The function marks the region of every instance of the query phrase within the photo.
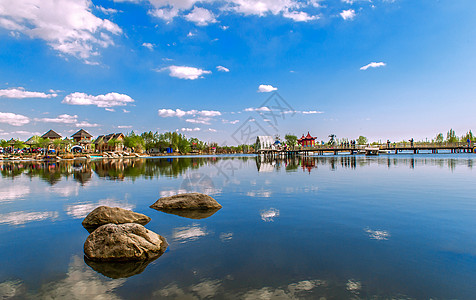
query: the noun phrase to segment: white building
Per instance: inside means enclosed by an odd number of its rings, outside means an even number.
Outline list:
[[[263,150],[270,149],[274,149],[274,147],[275,139],[271,136],[257,136],[256,142],[255,145],[256,150]]]

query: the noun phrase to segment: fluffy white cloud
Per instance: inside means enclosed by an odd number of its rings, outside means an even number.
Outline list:
[[[57,97],[57,95],[54,91],[50,90],[51,94],[47,94],[42,92],[36,92],[26,91],[23,87],[20,87],[16,88],[12,88],[0,90],[0,97],[9,98],[23,99],[26,98],[50,98]]]
[[[99,125],[101,124],[91,123],[90,123],[86,121],[82,121],[80,122],[75,124],[76,127],[86,127],[93,128],[101,126]]]
[[[68,124],[74,124],[75,127],[89,127],[91,128],[100,126],[100,124],[90,123],[86,121],[78,121],[78,117],[79,116],[75,115],[61,114],[63,115],[60,115],[55,118],[35,118],[34,121],[41,122],[49,123]]]
[[[254,0],[229,0],[230,6],[226,9],[247,15],[254,15],[263,16],[267,14],[271,14],[276,15],[291,10],[300,8],[303,4],[298,1],[294,0],[262,0],[258,1]]]
[[[208,131],[213,132],[217,132],[217,130],[212,128],[208,128]]]
[[[354,19],[354,18],[356,15],[355,11],[352,9],[348,9],[350,10],[343,10],[340,14],[341,17],[345,20],[350,20]]]
[[[0,112],[0,123],[3,123],[15,126],[20,126],[28,124],[30,121],[31,120],[27,117],[22,115],[12,113],[8,113]]]
[[[114,44],[111,34],[116,35],[123,33],[118,25],[106,19],[102,19],[95,16],[91,11],[93,7],[91,0],[13,0],[2,0],[0,3],[0,27],[27,35],[32,38],[37,38],[46,41],[48,45],[62,54],[70,55],[86,60],[91,56],[99,55],[97,48],[101,47],[105,48]]]
[[[225,124],[231,124],[233,125],[239,123],[239,120],[235,120],[229,121],[231,120],[222,119],[222,122]]]
[[[227,68],[222,66],[218,66],[216,67],[218,71],[223,72],[227,72],[231,71]]]
[[[219,116],[222,114],[218,111],[202,110],[201,111],[197,110],[184,111],[180,109],[173,110],[171,109],[159,109],[157,114],[161,117],[178,117],[180,118],[186,116],[198,116],[204,118],[209,118]]]
[[[319,19],[319,16],[311,16],[305,12],[301,11],[288,11],[283,13],[283,17],[291,19],[296,22],[305,22]]]
[[[182,128],[181,131],[184,132],[193,132],[200,131],[201,129],[197,127],[195,128]]]
[[[189,123],[202,124],[210,125],[211,124],[210,122],[211,118],[209,117],[199,117],[195,118],[191,118],[184,120]]]
[[[50,123],[56,123],[69,124],[73,124],[78,122],[78,117],[77,115],[73,115],[63,114],[61,115],[60,115],[55,118],[36,118],[35,121]]]
[[[267,111],[265,112],[271,111],[268,107],[264,106],[263,107],[255,108],[247,108],[243,111],[249,112],[256,111],[260,112]]]
[[[122,129],[129,129],[133,127],[134,126],[128,125],[121,125],[117,126],[117,128]]]
[[[147,48],[152,51],[154,49],[154,45],[151,43],[143,43],[142,46],[146,48]]]
[[[125,106],[129,103],[133,103],[134,101],[130,96],[123,94],[116,93],[114,92],[103,95],[94,96],[85,94],[85,93],[76,92],[66,96],[62,102],[63,103],[73,105],[94,105],[98,107],[105,108],[109,108],[117,106]]]
[[[216,23],[217,21],[213,13],[206,9],[199,7],[194,7],[194,8],[189,14],[185,15],[185,19],[189,21],[194,23],[199,26],[205,26],[211,23]]]
[[[277,88],[272,86],[273,85],[265,85],[261,84],[263,85],[259,85],[258,90],[258,92],[271,92],[277,90]]]
[[[177,78],[191,80],[195,80],[199,78],[203,78],[203,76],[201,75],[207,74],[211,74],[211,71],[205,70],[199,68],[184,66],[177,66],[173,65],[159,70],[159,71],[163,71],[168,70],[171,77],[175,77]]]
[[[310,111],[302,111],[302,114],[321,114],[324,112],[312,110]]]
[[[382,62],[372,62],[360,68],[360,70],[367,70],[369,68],[376,68],[386,66],[386,63]]]

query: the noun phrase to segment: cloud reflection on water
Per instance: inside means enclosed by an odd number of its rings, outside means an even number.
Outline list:
[[[269,208],[271,209],[263,210],[260,213],[261,219],[265,222],[273,222],[275,218],[279,217],[280,213],[280,211],[279,210],[274,208]]]
[[[66,213],[74,219],[78,219],[85,218],[91,211],[100,206],[118,207],[129,210],[133,210],[135,207],[135,205],[128,203],[127,200],[117,200],[113,198],[109,198],[105,199],[101,199],[96,203],[79,203],[71,205],[66,206],[65,209]]]
[[[30,187],[26,185],[18,185],[10,184],[8,185],[0,188],[0,203],[6,203],[11,202],[18,199],[23,198],[29,194],[30,192]]]
[[[17,212],[13,212],[4,214],[0,214],[0,224],[17,225],[22,225],[30,222],[37,221],[41,221],[49,219],[53,221],[59,217],[59,213],[55,211],[37,212],[31,212],[19,211]]]
[[[388,240],[389,236],[390,238],[390,234],[388,231],[382,230],[373,230],[367,227],[363,230],[369,235],[370,239],[381,240]]]
[[[206,230],[206,227],[199,227],[198,224],[192,224],[194,225],[183,227],[179,227],[174,229],[173,232],[173,239],[179,242],[180,243],[184,243],[192,241],[194,241],[209,234]]]

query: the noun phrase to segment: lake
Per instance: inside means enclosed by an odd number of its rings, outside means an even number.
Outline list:
[[[476,299],[476,177],[473,170],[476,154],[402,154],[373,157],[342,155],[272,160],[253,156],[183,157],[140,159],[13,163],[0,162],[0,299],[31,299],[338,299]],[[146,265],[100,266],[84,262],[83,245],[89,233],[80,224],[90,211],[101,205],[125,208],[148,215],[153,220],[145,227],[167,238],[169,246],[165,254]],[[157,211],[149,208],[159,197],[194,191],[208,193],[224,207],[206,219],[192,219]]]

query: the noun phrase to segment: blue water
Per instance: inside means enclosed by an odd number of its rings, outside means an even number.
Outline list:
[[[20,299],[56,298],[61,299],[204,299],[433,299],[476,299],[476,178],[473,168],[476,154],[404,154],[402,155],[317,157],[282,160],[270,160],[253,157],[197,157],[82,161],[51,164],[39,163],[0,163],[0,297]],[[125,278],[111,279],[87,265],[83,258],[83,244],[89,233],[81,226],[82,219],[98,205],[118,206],[146,214],[152,218],[147,228],[165,237],[170,245],[167,252],[147,266],[141,273]],[[222,209],[206,219],[190,219],[153,210],[148,207],[162,196],[194,191],[208,193],[223,205]]]

